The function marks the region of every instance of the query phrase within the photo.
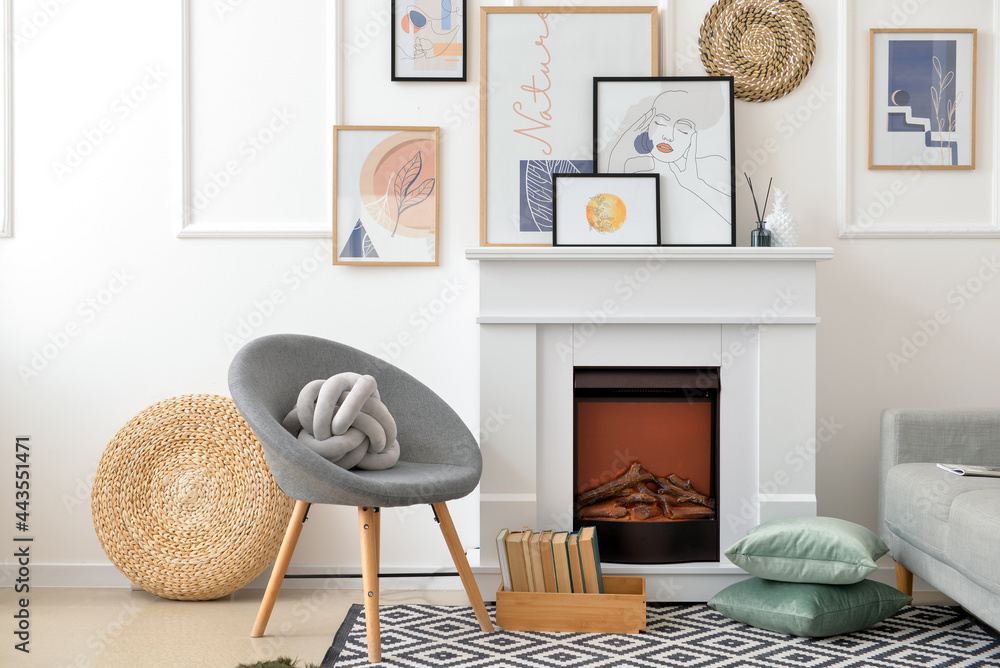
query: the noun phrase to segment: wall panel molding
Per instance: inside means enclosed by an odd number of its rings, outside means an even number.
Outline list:
[[[12,212],[13,175],[12,170],[12,7],[11,0],[3,0],[0,6],[3,40],[0,68],[0,86],[2,86],[2,107],[0,107],[0,140],[2,144],[0,148],[0,238],[11,237],[13,233]]]
[[[838,48],[840,56],[837,81],[839,91],[837,140],[838,154],[838,229],[840,238],[986,238],[1000,236],[1000,114],[997,75],[1000,71],[1000,46],[996,43],[1000,31],[1000,8],[992,2],[992,19],[988,27],[979,27],[979,52],[977,56],[977,95],[978,103],[976,127],[992,131],[990,161],[979,161],[975,171],[991,169],[990,215],[986,221],[895,222],[870,215],[864,224],[857,224],[856,213],[859,205],[855,174],[851,171],[853,167],[867,174],[868,170],[857,162],[858,155],[867,155],[867,116],[864,127],[855,127],[850,113],[860,105],[868,110],[869,99],[856,99],[852,86],[859,76],[868,81],[868,68],[861,72],[854,71],[853,55],[861,50],[868,54],[867,29],[886,26],[856,26],[853,0],[838,0]],[[915,19],[907,28],[937,27]],[[992,117],[984,117],[981,112],[988,99]],[[992,50],[992,59],[983,59],[982,53],[986,47]],[[910,178],[914,170],[900,170],[895,172]],[[935,174],[934,170],[924,170],[921,175]],[[984,65],[992,66],[992,73],[986,73]]]
[[[249,237],[332,238],[332,186],[330,178],[326,178],[326,215],[319,219],[297,222],[276,220],[239,222],[212,220],[209,216],[197,215],[193,189],[192,73],[198,64],[192,56],[191,0],[182,0],[180,4],[180,109],[173,168],[175,183],[171,190],[172,222],[177,236],[183,238],[234,238]],[[340,31],[342,27],[342,2],[324,3],[326,30],[326,146],[332,148],[332,126],[340,122],[342,98],[341,89],[343,84]],[[332,176],[332,155],[328,152],[328,177]],[[237,11],[250,11],[242,8]]]

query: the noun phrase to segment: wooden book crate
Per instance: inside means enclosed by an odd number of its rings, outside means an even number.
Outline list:
[[[646,628],[646,594],[644,577],[631,576],[604,576],[604,594],[576,593],[506,592],[501,584],[497,592],[496,623],[507,630],[561,632],[612,633],[637,633]]]

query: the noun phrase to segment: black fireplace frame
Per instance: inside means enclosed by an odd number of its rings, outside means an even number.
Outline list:
[[[589,525],[596,527],[602,562],[637,564],[668,564],[698,562],[719,562],[720,529],[719,444],[721,385],[719,367],[574,367],[573,437],[573,486],[574,494],[573,531]],[[715,516],[710,519],[651,521],[581,520],[576,514],[575,497],[578,486],[578,405],[582,400],[619,401],[710,401],[712,406],[711,443],[711,490],[697,490],[715,500]],[[653,472],[663,476],[670,472]]]

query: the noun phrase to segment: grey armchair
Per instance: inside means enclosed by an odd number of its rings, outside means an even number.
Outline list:
[[[250,636],[262,637],[294,550],[310,503],[358,506],[369,661],[381,661],[378,607],[379,508],[430,503],[482,630],[494,630],[446,506],[445,501],[464,497],[478,485],[483,463],[476,440],[457,414],[435,393],[407,373],[371,355],[340,343],[309,336],[287,334],[267,336],[250,341],[235,355],[229,370],[229,387],[237,407],[263,446],[267,463],[279,488],[297,501]],[[280,424],[306,383],[343,372],[367,373],[376,379],[381,399],[397,423],[401,455],[394,467],[378,471],[344,470],[302,444]]]

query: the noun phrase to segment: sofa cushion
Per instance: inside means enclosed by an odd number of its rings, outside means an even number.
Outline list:
[[[893,533],[945,563],[953,562],[947,553],[949,545],[955,542],[949,538],[949,525],[954,500],[962,494],[984,489],[997,489],[1000,484],[1000,479],[956,475],[938,468],[935,463],[907,463],[893,466],[887,474],[883,491],[885,524]]]
[[[858,582],[877,569],[876,560],[890,550],[877,535],[865,527],[842,519],[830,517],[791,517],[766,522],[750,530],[746,536],[727,549],[725,554],[732,562],[752,575],[777,581],[844,585]]]
[[[983,489],[967,492],[955,498],[952,506],[949,539],[946,549],[948,560],[959,572],[973,579],[983,587],[1000,594],[1000,566],[997,561],[997,552],[1000,547],[1000,479],[992,479],[993,489]]]

